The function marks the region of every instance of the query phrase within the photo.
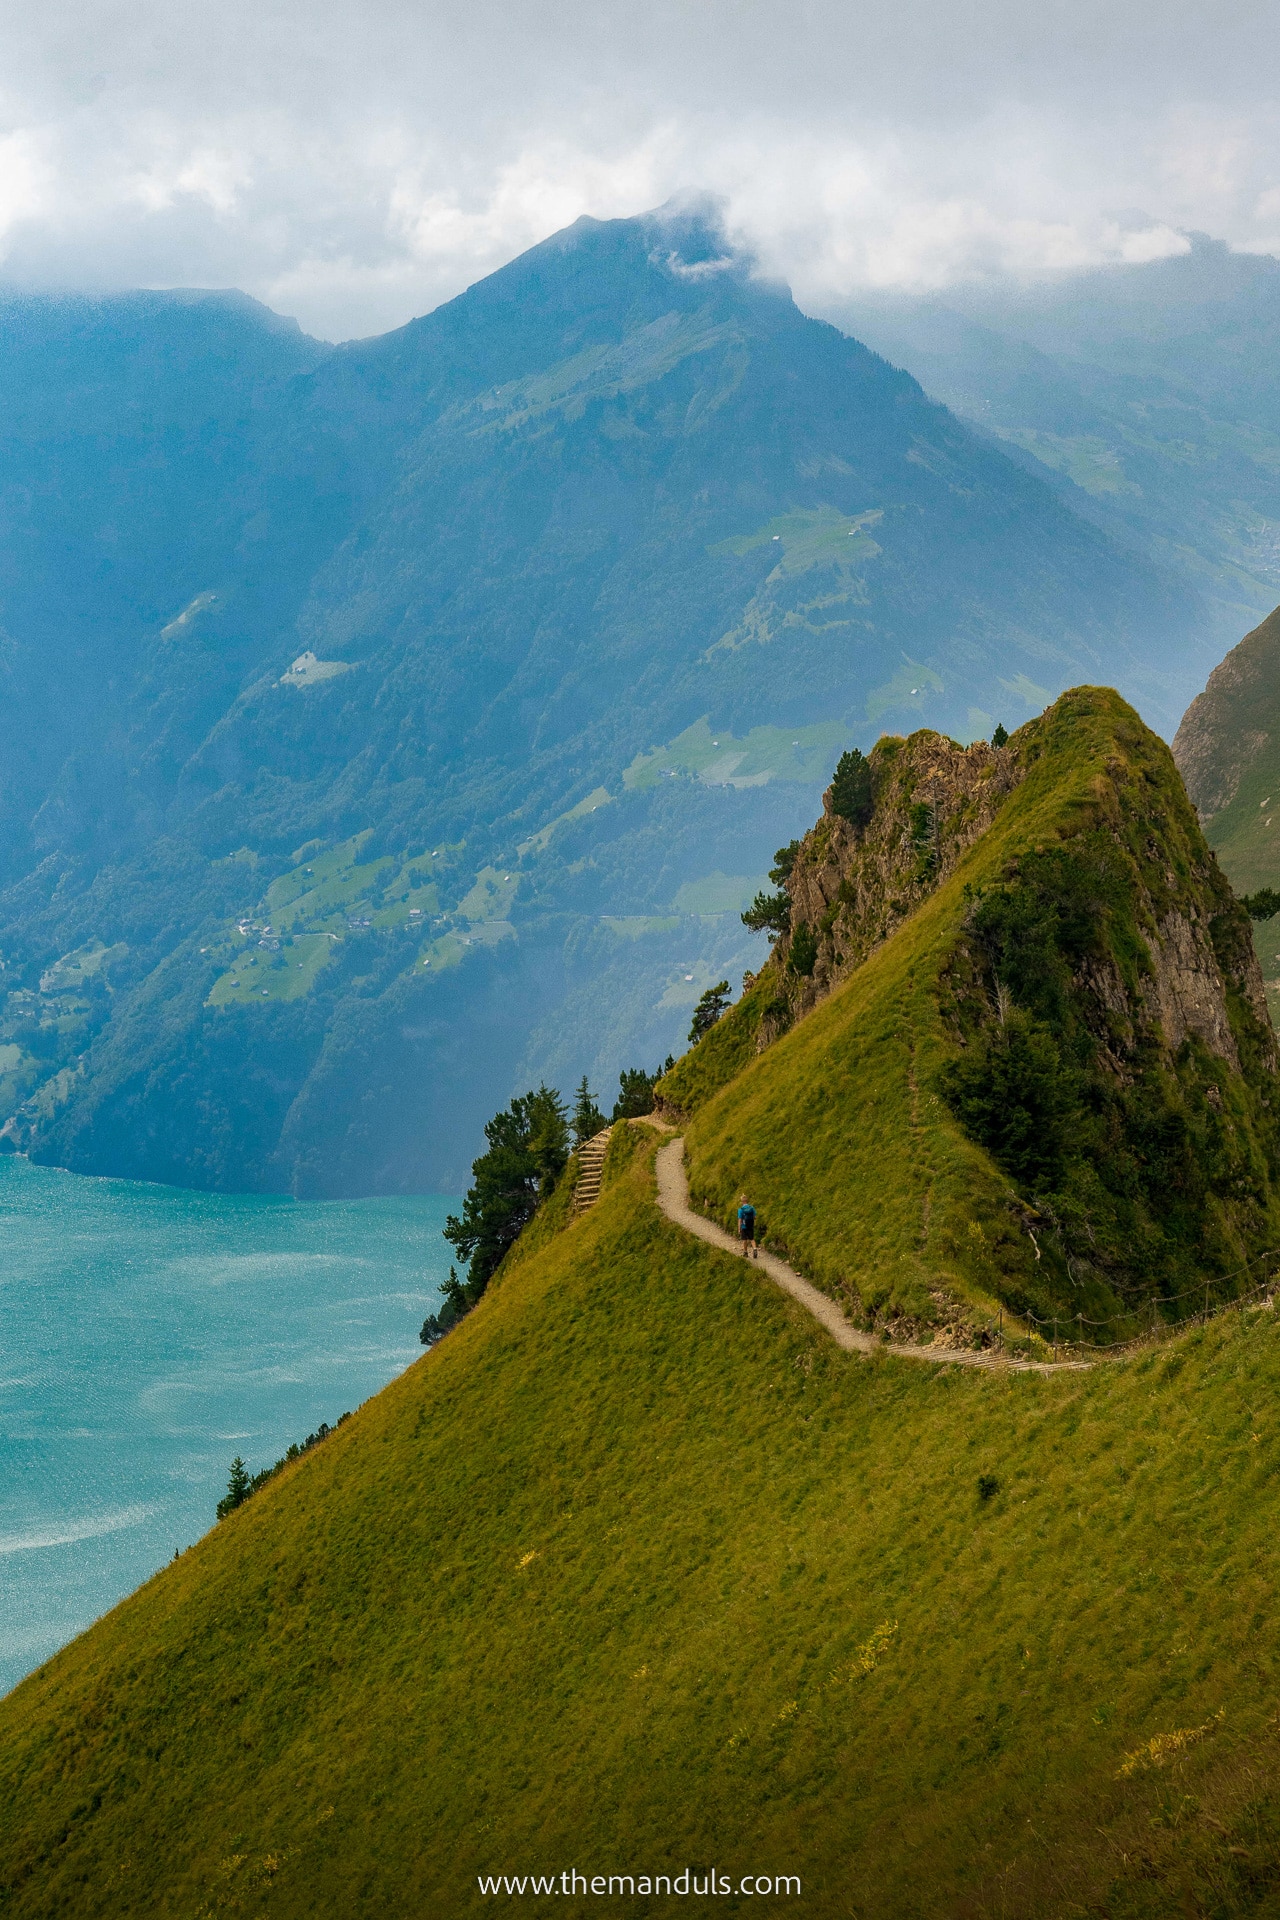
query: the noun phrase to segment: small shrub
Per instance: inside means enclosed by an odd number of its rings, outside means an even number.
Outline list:
[[[730,1003],[729,981],[725,979],[703,993],[696,1006],[689,1034],[689,1043],[693,1045],[698,1043],[720,1019]]]
[[[1240,903],[1252,919],[1260,921],[1272,919],[1280,910],[1280,892],[1270,888],[1263,888],[1252,894],[1240,896]]]
[[[785,888],[788,884],[800,846],[799,839],[792,839],[789,843],[775,852],[774,863],[769,872],[769,877],[775,886]]]
[[[791,971],[801,976],[810,976],[814,969],[818,953],[818,940],[814,929],[807,923],[802,923],[792,938],[788,964]]]
[[[788,893],[783,889],[773,894],[758,891],[751,905],[741,913],[741,921],[751,931],[782,934],[789,928],[791,903]]]
[[[441,1290],[442,1302],[438,1312],[427,1316],[419,1335],[420,1342],[426,1346],[433,1346],[468,1310],[470,1304],[463,1283],[459,1281],[455,1267],[451,1266],[448,1279]]]
[[[999,749],[1005,746],[1009,737],[1007,730],[1002,723],[997,723],[991,738],[991,744],[993,748]]]
[[[977,1481],[977,1490],[980,1501],[986,1502],[992,1499],[1000,1490],[1000,1483],[996,1476],[989,1474],[980,1474]]]

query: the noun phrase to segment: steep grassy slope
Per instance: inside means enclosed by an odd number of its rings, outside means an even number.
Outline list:
[[[517,1264],[439,1348],[0,1705],[0,1911],[16,1920],[244,1915],[318,1920],[473,1911],[476,1873],[496,1871],[799,1873],[807,1912],[880,1920],[988,1914],[1166,1914],[1199,1884],[1225,1890],[1213,1913],[1242,1914],[1276,1877],[1275,1805],[1255,1778],[1273,1740],[1280,1332],[1270,1312],[1231,1316],[1137,1362],[1064,1378],[991,1377],[843,1355],[742,1263],[692,1243],[655,1213],[648,1150],[615,1176],[596,1210]],[[639,1915],[666,1907],[636,1894],[608,1910]]]
[[[1205,689],[1189,707],[1175,737],[1173,751],[1208,838],[1234,885],[1242,892],[1280,887],[1280,807],[1271,804],[1280,801],[1280,608],[1235,646],[1212,674]],[[1280,917],[1255,927],[1255,942],[1262,963],[1273,1015],[1280,1014]]]
[[[795,925],[812,915],[820,954],[811,980],[789,972],[787,939],[743,1002],[660,1083],[661,1096],[694,1117],[689,1134],[694,1199],[727,1219],[746,1188],[769,1234],[818,1282],[871,1314],[926,1323],[951,1316],[954,1299],[978,1322],[997,1318],[1000,1303],[1104,1341],[1204,1305],[1206,1280],[1221,1298],[1258,1276],[1239,1271],[1280,1242],[1274,1051],[1244,916],[1208,852],[1168,751],[1113,692],[1079,688],[1013,738],[1003,771],[980,749],[976,785],[1005,783],[989,828],[966,849],[960,827],[973,804],[957,772],[948,811],[940,762],[967,758],[926,735],[876,748],[877,814],[864,838],[828,816],[802,844],[791,879]],[[912,813],[932,790],[940,836],[939,877],[913,887],[890,869],[877,883],[874,847],[898,848],[913,872]],[[868,922],[883,941],[848,978],[834,962],[839,945],[858,951]],[[792,1030],[757,1054],[768,1023],[811,1008]],[[1026,1122],[1022,1142],[1007,1137],[1013,1112]],[[844,979],[813,1007],[815,984]],[[990,1128],[969,1124],[984,1102]]]

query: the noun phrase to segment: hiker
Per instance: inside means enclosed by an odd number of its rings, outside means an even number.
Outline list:
[[[747,1199],[746,1194],[741,1194],[737,1215],[739,1235],[742,1241],[744,1257],[758,1258],[758,1250],[755,1245],[755,1226],[756,1216],[754,1208]]]

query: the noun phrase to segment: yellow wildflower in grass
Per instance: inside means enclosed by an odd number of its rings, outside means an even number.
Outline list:
[[[1162,1767],[1169,1760],[1204,1738],[1224,1716],[1224,1709],[1220,1709],[1199,1727],[1175,1730],[1155,1736],[1124,1758],[1115,1778],[1131,1777],[1135,1773]]]
[[[832,1686],[859,1680],[869,1675],[876,1667],[898,1633],[898,1622],[885,1621],[878,1626],[867,1640],[856,1651],[848,1666],[838,1669],[832,1677]]]
[[[539,1555],[538,1550],[532,1550],[524,1555],[517,1564],[519,1570],[525,1570]]]
[[[855,1679],[867,1676],[873,1671],[897,1634],[898,1622],[882,1622],[863,1645],[858,1649],[849,1669],[849,1679]]]

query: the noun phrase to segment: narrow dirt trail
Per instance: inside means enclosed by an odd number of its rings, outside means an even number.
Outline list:
[[[763,1272],[807,1310],[843,1349],[865,1353],[879,1352],[936,1365],[961,1365],[992,1371],[1050,1373],[1090,1371],[1093,1362],[1033,1362],[963,1350],[937,1349],[885,1342],[851,1325],[835,1302],[776,1256],[762,1249],[750,1265]],[[725,1230],[694,1212],[690,1207],[682,1137],[675,1137],[659,1150],[656,1161],[659,1210],[671,1221],[708,1244],[742,1259],[741,1244]]]

